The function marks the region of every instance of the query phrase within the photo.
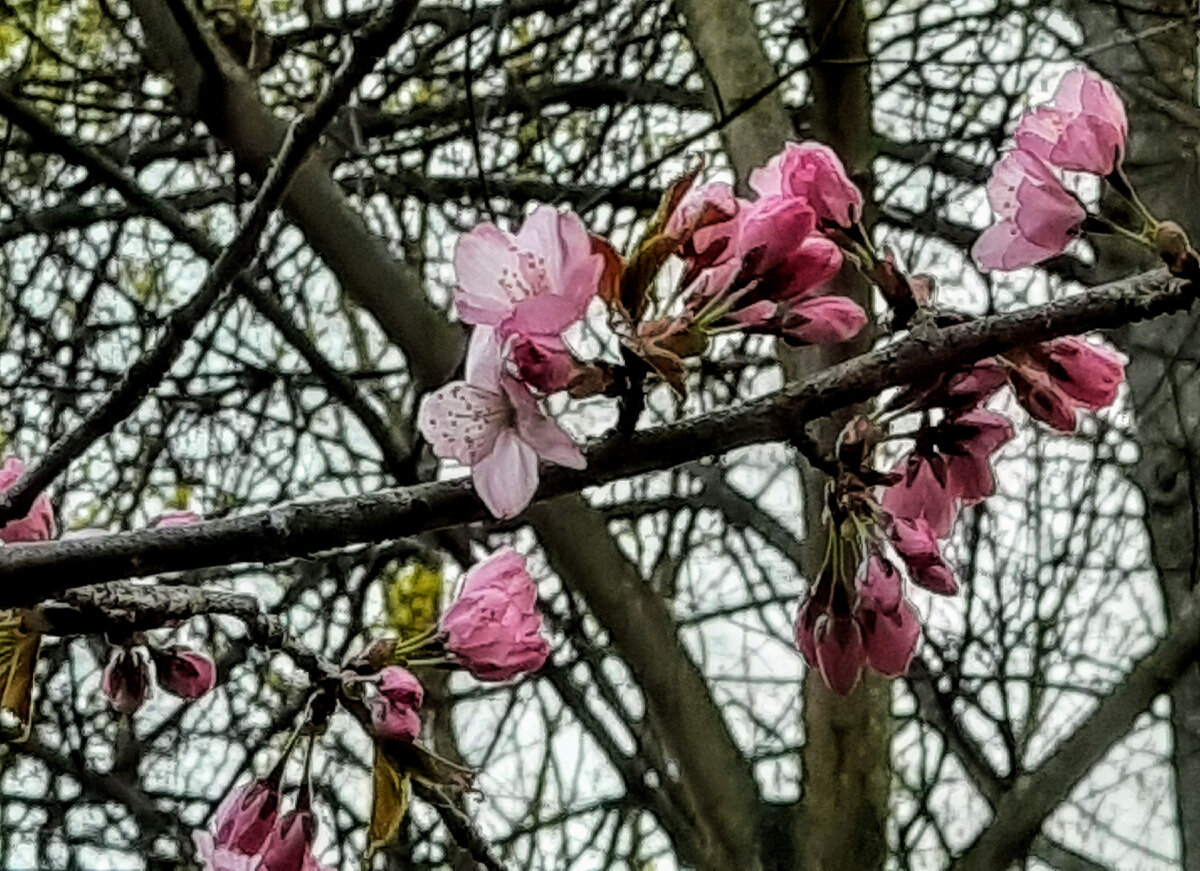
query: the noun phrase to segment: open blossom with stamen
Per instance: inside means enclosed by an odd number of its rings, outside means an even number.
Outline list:
[[[0,540],[7,544],[48,540],[54,537],[55,529],[53,510],[46,495],[42,493],[37,496],[29,512],[23,517],[12,520],[0,528]],[[25,472],[26,466],[22,460],[16,457],[9,457],[0,468],[0,493],[9,490]]]
[[[426,396],[418,412],[418,427],[437,455],[469,465],[477,493],[494,516],[505,519],[518,515],[531,501],[539,481],[538,458],[572,468],[582,468],[587,464],[581,452],[559,425],[541,410],[538,400],[525,385],[503,370],[498,338],[492,329],[476,328],[467,351],[466,380],[453,382]]]
[[[490,223],[482,223],[460,239],[454,256],[458,285],[454,297],[457,310],[465,323],[493,327],[502,339],[515,334],[557,336],[584,315],[592,298],[596,295],[604,262],[601,255],[593,253],[590,237],[578,215],[541,205],[526,220],[515,237]]]
[[[987,186],[988,199],[1000,221],[982,233],[971,250],[979,269],[986,271],[994,269],[1011,270],[1032,265],[1062,253],[1070,241],[1077,236],[1086,217],[1086,211],[1075,197],[1065,189],[1060,179],[1040,158],[1024,150],[1018,149],[1004,155],[994,168]]]

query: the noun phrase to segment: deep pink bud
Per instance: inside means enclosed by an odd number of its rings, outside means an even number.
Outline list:
[[[152,679],[145,656],[139,649],[121,648],[114,652],[102,675],[102,690],[115,710],[123,714],[131,714],[138,710],[150,695],[152,687]]]
[[[981,408],[975,408],[951,418],[941,428],[953,436],[953,441],[943,447],[949,490],[965,504],[975,504],[993,494],[995,488],[991,465],[991,455],[1014,437],[1012,422],[1004,415]]]
[[[977,363],[968,370],[951,375],[946,384],[945,392],[955,405],[975,406],[984,403],[1008,382],[1008,374],[1004,367],[993,360],[988,359]]]
[[[547,395],[567,388],[574,366],[574,361],[559,338],[553,336],[519,335],[514,338],[509,353],[512,363],[516,370],[516,377],[543,394]]]
[[[44,493],[37,496],[28,514],[21,518],[15,519],[0,527],[0,540],[7,544],[48,540],[54,537],[55,529],[53,510],[47,497]],[[25,472],[27,466],[20,458],[9,457],[0,468],[0,493],[9,490]]]
[[[813,211],[805,201],[775,196],[762,199],[743,208],[739,248],[746,270],[756,275],[761,275],[788,263],[795,254],[797,245],[814,231],[816,218]]]
[[[1055,429],[1065,432],[1074,432],[1076,428],[1076,416],[1077,404],[1044,371],[1026,367],[1017,367],[1010,374],[1010,378],[1020,403],[1031,416],[1046,423]]]
[[[801,300],[786,311],[781,328],[781,333],[786,341],[792,344],[834,344],[846,341],[859,333],[867,323],[867,315],[854,301],[841,296],[822,296]]]
[[[914,654],[920,633],[920,624],[915,611],[907,600],[901,599],[894,610],[859,609],[858,618],[862,628],[866,661],[872,669],[889,678],[899,677],[906,672]]]
[[[763,197],[779,196],[802,199],[812,207],[820,220],[851,227],[861,216],[862,196],[848,176],[841,161],[832,149],[818,142],[789,143],[763,167],[753,171],[749,178],[750,187]]]
[[[383,738],[411,742],[419,735],[421,725],[419,712],[424,696],[424,690],[417,678],[404,668],[397,666],[388,666],[381,671],[376,683],[378,696],[371,705],[372,724],[376,735]]]
[[[860,624],[853,616],[827,613],[819,616],[814,627],[813,640],[818,668],[827,686],[838,695],[848,695],[859,682],[866,657]]]
[[[1123,104],[1112,85],[1092,72],[1077,68],[1063,77],[1051,105],[1037,108],[1023,117],[1014,134],[1017,147],[1030,152],[1050,164],[1065,170],[1087,172],[1103,176],[1112,173],[1123,157],[1127,132],[1127,122]]]
[[[882,508],[893,517],[910,519],[925,518],[937,537],[948,537],[955,515],[954,493],[948,490],[945,463],[940,455],[929,457],[915,452],[897,463],[893,470],[900,472],[900,480],[885,489],[881,500]]]
[[[914,519],[894,517],[891,526],[891,539],[896,551],[908,567],[913,581],[926,589],[944,595],[954,595],[958,588],[952,571],[942,558],[933,529],[922,516]]]
[[[1049,360],[1048,373],[1064,393],[1086,408],[1096,410],[1112,405],[1124,377],[1124,357],[1119,353],[1091,343],[1080,337],[1067,337],[1047,343],[1046,347]]]
[[[278,821],[279,795],[277,786],[270,781],[258,780],[232,791],[217,810],[214,821],[215,845],[248,855],[257,853]]]
[[[161,650],[151,649],[151,654],[156,668],[158,685],[171,694],[187,699],[197,699],[209,692],[214,687],[216,676],[216,668],[211,658],[205,654],[182,646],[177,645]]]
[[[315,820],[310,810],[300,809],[282,815],[262,846],[260,871],[304,871],[308,862],[313,861],[311,855],[311,847],[316,825]]]
[[[502,548],[467,571],[462,591],[443,616],[442,621],[446,650],[476,677],[485,680],[506,680],[519,674],[533,672],[543,665],[549,653],[549,644],[541,634],[541,619],[536,608],[536,588],[527,570],[524,558],[510,548]]]

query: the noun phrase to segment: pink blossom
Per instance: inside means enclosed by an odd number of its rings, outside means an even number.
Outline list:
[[[817,617],[813,632],[813,642],[817,666],[827,686],[838,695],[848,695],[858,683],[867,660],[861,625],[853,616],[827,612]]]
[[[1094,411],[1107,407],[1114,402],[1119,388],[1124,379],[1124,357],[1120,353],[1089,342],[1080,337],[1065,337],[1044,344],[1048,361],[1047,369],[1051,377],[1064,393],[1081,406]]]
[[[167,692],[185,699],[197,699],[208,693],[215,686],[216,672],[215,665],[210,657],[203,653],[177,645],[161,650],[151,648],[151,656],[155,664],[158,685]]]
[[[875,552],[868,557],[859,580],[857,605],[854,612],[861,629],[867,666],[886,677],[897,677],[905,673],[912,658],[920,632],[919,620],[911,605],[903,596],[902,580],[894,565]]]
[[[989,200],[1000,221],[984,231],[973,246],[973,256],[980,269],[986,271],[997,269],[1010,270],[1032,265],[1061,253],[1080,230],[1087,214],[1078,200],[1064,188],[1061,181],[1039,158],[1028,152],[1019,149],[1006,153],[994,168],[987,186]]]
[[[508,355],[518,379],[543,394],[550,394],[567,388],[574,367],[574,360],[559,337],[549,336],[517,335],[512,340]]]
[[[234,790],[228,795],[217,810],[213,824],[213,832],[198,829],[192,834],[204,871],[253,871],[259,866],[259,851],[276,824],[278,817],[279,796],[277,784],[269,780],[260,780]]]
[[[131,714],[137,711],[151,694],[153,681],[146,658],[140,650],[128,648],[120,648],[115,650],[103,673],[101,682],[102,690],[114,709],[123,714]]]
[[[939,455],[928,456],[914,452],[898,462],[892,472],[900,472],[900,479],[884,490],[881,504],[884,510],[894,518],[916,519],[923,517],[939,538],[949,535],[956,511],[954,503],[955,493],[949,489],[944,459]]]
[[[376,735],[384,738],[408,742],[414,741],[419,734],[421,725],[419,712],[424,696],[424,690],[417,678],[404,668],[397,666],[388,666],[380,672],[377,682],[378,695],[371,707],[372,724]]]
[[[589,234],[577,214],[563,213],[550,206],[540,206],[526,220],[515,237],[490,223],[481,224],[460,239],[454,258],[458,284],[454,299],[461,318],[469,324],[494,327],[503,339],[513,334],[556,336],[584,315],[591,299],[596,295],[604,263],[602,255],[593,253]]]
[[[867,315],[856,302],[841,296],[823,296],[801,300],[785,311],[780,328],[780,333],[789,344],[833,344],[846,341],[858,334],[867,323]]]
[[[0,528],[0,540],[7,544],[48,540],[54,537],[55,529],[53,510],[47,497],[44,493],[37,496],[30,510],[24,517],[12,520]],[[18,457],[9,457],[0,468],[0,493],[9,490],[26,471],[26,464]]]
[[[811,142],[789,143],[764,166],[753,171],[749,178],[751,188],[761,197],[779,196],[802,199],[812,207],[819,219],[846,227],[852,227],[860,218],[862,206],[862,195],[850,180],[841,161],[833,150],[823,144]]]
[[[816,216],[812,208],[804,201],[776,196],[745,204],[741,213],[741,233],[738,242],[738,252],[744,264],[744,272],[760,276],[785,265],[794,255],[799,243],[806,241],[816,228]]]
[[[893,517],[890,527],[890,537],[895,550],[908,567],[913,581],[928,590],[943,595],[953,595],[957,593],[958,587],[953,573],[941,555],[934,530],[922,516],[912,519],[901,517]]]
[[[1033,154],[1050,164],[1065,170],[1087,172],[1103,176],[1111,174],[1123,157],[1127,130],[1127,121],[1123,103],[1111,84],[1091,71],[1077,68],[1065,75],[1060,83],[1051,105],[1038,108],[1023,117],[1014,134],[1017,147]]]
[[[1011,421],[1002,414],[976,408],[950,418],[939,427],[942,433],[941,446],[945,457],[948,489],[965,504],[976,504],[994,493],[994,482],[991,469],[991,455],[1015,436]]]
[[[306,871],[315,861],[312,855],[311,847],[316,825],[315,819],[309,809],[297,809],[281,816],[263,844],[260,853],[259,871]]]
[[[468,348],[465,380],[452,382],[426,396],[419,409],[418,426],[439,457],[453,459],[470,466],[477,493],[494,516],[505,519],[518,515],[531,501],[538,485],[538,458],[572,468],[584,468],[586,460],[571,439],[542,409],[528,387],[503,371],[497,338],[492,329],[476,328]]]
[[[549,645],[541,633],[541,619],[536,607],[536,587],[527,570],[524,558],[510,548],[502,548],[470,569],[466,575],[461,593],[443,615],[441,623],[446,650],[473,675],[482,680],[504,680],[539,669],[548,657]]]
[[[985,402],[1008,382],[1007,370],[994,360],[988,359],[976,363],[970,369],[952,374],[946,383],[945,396],[948,400],[947,405],[974,407]]]
[[[688,190],[668,219],[665,229],[667,237],[679,240],[681,256],[696,268],[705,268],[735,254],[741,228],[741,212],[744,202],[738,200],[729,184],[719,182],[694,186]]]

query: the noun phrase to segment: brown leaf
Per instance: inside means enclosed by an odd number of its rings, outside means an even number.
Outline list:
[[[604,259],[604,266],[599,283],[599,295],[614,312],[628,320],[629,312],[621,309],[621,294],[622,278],[626,268],[624,258],[619,254],[608,240],[595,234],[591,234],[592,252],[601,254]]]
[[[23,624],[22,611],[0,611],[0,711],[7,711],[15,721],[15,726],[7,728],[0,722],[0,739],[12,742],[24,741],[30,733],[34,680],[42,633],[27,631]]]
[[[386,742],[376,741],[375,746],[373,774],[373,798],[370,824],[368,834],[367,861],[377,852],[392,843],[398,835],[408,807],[409,773],[403,761],[388,751]]]

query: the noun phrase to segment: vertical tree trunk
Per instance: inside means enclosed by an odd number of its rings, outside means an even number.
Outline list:
[[[1159,218],[1169,218],[1184,226],[1194,243],[1200,242],[1200,138],[1196,126],[1196,27],[1191,17],[1191,3],[1180,0],[1149,5],[1152,14],[1136,15],[1128,5],[1089,1],[1072,4],[1085,35],[1085,42],[1097,48],[1087,60],[1117,85],[1128,106],[1131,127],[1126,169],[1141,198]],[[1169,621],[1197,583],[1197,525],[1200,520],[1196,473],[1200,452],[1200,399],[1193,348],[1200,321],[1195,315],[1183,314],[1128,327],[1115,337],[1130,357],[1127,372],[1141,453],[1134,476],[1145,497],[1145,519]],[[1200,871],[1200,668],[1194,662],[1172,689],[1172,760],[1176,782],[1177,814],[1185,871]],[[1122,245],[1100,247],[1100,262],[1114,278],[1148,264],[1145,255]]]

